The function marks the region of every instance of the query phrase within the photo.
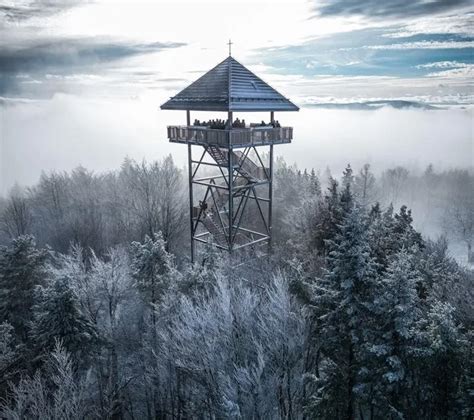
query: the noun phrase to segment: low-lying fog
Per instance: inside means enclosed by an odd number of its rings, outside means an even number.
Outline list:
[[[68,170],[79,165],[98,171],[117,168],[126,156],[139,160],[154,160],[171,153],[179,165],[185,165],[186,147],[168,143],[166,136],[166,124],[182,124],[185,120],[184,111],[159,111],[160,102],[148,99],[113,100],[103,99],[84,99],[63,95],[58,95],[47,101],[0,104],[0,166],[0,194],[5,194],[15,182],[25,185],[35,184],[42,170]],[[292,144],[277,147],[277,154],[284,156],[289,163],[296,163],[300,167],[313,167],[322,172],[329,166],[334,174],[338,174],[349,161],[355,170],[368,161],[376,173],[390,166],[403,165],[414,170],[422,170],[431,162],[437,169],[473,167],[473,109],[420,110],[416,109],[398,110],[390,108],[368,111],[302,108],[299,113],[277,113],[276,117],[282,125],[294,126],[294,140]],[[268,120],[268,114],[243,115],[247,122]],[[197,113],[191,117],[205,119],[216,117],[225,118],[225,114]]]

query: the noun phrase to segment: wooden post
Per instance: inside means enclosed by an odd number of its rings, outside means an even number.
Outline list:
[[[187,126],[190,126],[191,124],[190,119],[191,121],[190,110],[186,110],[186,118]]]
[[[273,123],[274,121],[274,111],[271,111],[270,114],[270,122]]]

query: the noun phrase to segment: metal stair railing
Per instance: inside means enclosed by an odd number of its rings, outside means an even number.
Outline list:
[[[262,174],[261,169],[258,165],[247,156],[240,151],[236,151],[234,154],[240,167],[236,169],[243,175],[253,179],[260,179]]]
[[[215,213],[206,211],[204,218],[202,218],[202,222],[206,228],[213,237],[217,244],[224,246],[227,244],[227,238],[219,222],[215,220]]]
[[[207,149],[208,152],[216,162],[219,166],[223,166],[224,167],[228,166],[228,158],[226,153],[222,151],[223,150],[216,146],[209,146]]]

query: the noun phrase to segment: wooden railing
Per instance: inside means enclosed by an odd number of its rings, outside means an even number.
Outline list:
[[[216,145],[221,147],[236,146],[259,145],[286,143],[290,143],[293,136],[293,127],[280,127],[276,128],[272,127],[236,128],[229,130],[212,129],[206,127],[184,126],[168,126],[168,137],[171,142],[199,144],[206,145]]]

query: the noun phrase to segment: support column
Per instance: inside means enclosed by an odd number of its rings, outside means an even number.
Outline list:
[[[268,207],[268,228],[270,236],[268,243],[268,250],[270,255],[272,249],[272,239],[273,235],[272,230],[272,216],[273,194],[273,162],[274,158],[273,153],[273,144],[270,145],[269,162],[269,189],[268,200],[269,198]]]
[[[194,234],[193,211],[193,178],[192,155],[192,145],[188,143],[188,166],[189,188],[189,210],[190,214],[189,215],[190,219],[191,251],[191,263],[194,263],[195,259],[195,247]]]
[[[189,189],[189,209],[191,244],[191,263],[194,263],[195,257],[195,247],[194,234],[193,211],[193,178],[192,155],[192,145],[188,142],[188,167]],[[186,110],[186,120],[187,126],[191,125],[190,121],[191,117],[190,114],[190,110]]]
[[[232,138],[231,134],[233,118],[233,112],[229,110],[228,115],[228,154],[228,170],[229,192],[228,215],[228,245],[229,253],[232,253],[233,247],[233,215],[234,211],[233,208],[233,182],[234,164],[233,159]]]
[[[233,165],[234,165],[233,160],[233,151],[231,145],[229,141],[228,156],[228,171],[229,191],[228,214],[228,241],[229,253],[232,253],[233,243],[232,238],[233,240],[233,179],[233,174],[234,170]]]

